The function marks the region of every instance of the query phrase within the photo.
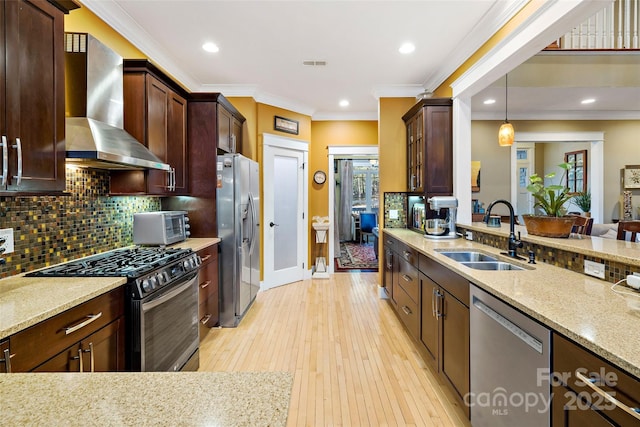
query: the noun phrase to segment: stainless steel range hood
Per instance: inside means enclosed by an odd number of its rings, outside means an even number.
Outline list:
[[[66,161],[81,166],[103,169],[153,169],[170,170],[170,166],[164,163],[142,144],[123,129],[123,87],[122,58],[91,35],[84,33],[65,33],[65,87],[66,115]]]

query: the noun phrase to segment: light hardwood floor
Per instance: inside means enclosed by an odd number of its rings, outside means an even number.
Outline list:
[[[387,301],[378,298],[378,273],[337,273],[328,280],[306,280],[259,293],[252,307],[237,328],[212,329],[201,344],[200,371],[289,371],[295,374],[288,420],[288,426],[469,426],[468,422],[430,368],[424,364]]]

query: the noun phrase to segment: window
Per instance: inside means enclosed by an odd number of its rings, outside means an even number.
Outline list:
[[[379,207],[379,182],[378,165],[377,160],[353,160],[353,181],[352,192],[353,198],[352,206],[354,211],[377,211]]]
[[[566,178],[566,187],[569,189],[569,193],[587,192],[587,149],[565,153],[564,162],[572,164],[572,168],[567,171]]]

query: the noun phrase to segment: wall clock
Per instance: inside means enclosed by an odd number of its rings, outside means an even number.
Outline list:
[[[315,172],[313,176],[314,182],[318,184],[324,184],[326,180],[326,176],[325,172],[319,170]]]

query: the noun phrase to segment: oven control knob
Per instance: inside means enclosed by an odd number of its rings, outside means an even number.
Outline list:
[[[142,287],[143,291],[148,292],[151,290],[152,290],[152,286],[149,280],[150,279],[144,279],[142,282]]]
[[[158,285],[157,278],[154,276],[148,279],[151,285],[152,289],[155,289]]]
[[[161,287],[166,281],[164,275],[162,273],[158,273],[156,277],[157,281],[157,282]]]

